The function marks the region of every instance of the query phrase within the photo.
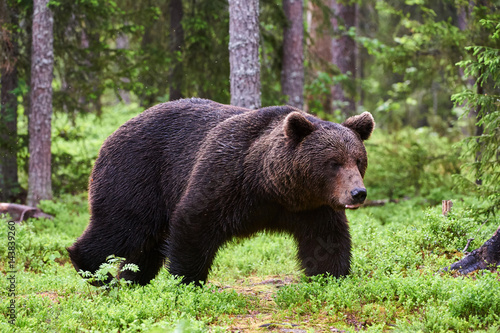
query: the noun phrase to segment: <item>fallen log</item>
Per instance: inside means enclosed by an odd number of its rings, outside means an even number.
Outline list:
[[[38,208],[19,204],[7,203],[0,203],[0,214],[9,214],[14,222],[19,223],[31,217],[36,218],[42,218],[53,219],[53,216],[45,213]]]
[[[408,200],[410,199],[406,197],[405,198],[397,199],[389,199],[371,200],[367,200],[360,206],[363,207],[368,207],[383,206],[389,203],[397,203]]]
[[[386,204],[391,201],[388,199],[382,199],[380,200],[368,200],[363,203],[361,207],[369,207],[382,206]]]
[[[484,269],[489,269],[493,270],[500,265],[500,225],[494,234],[494,235],[479,248],[471,252],[466,256],[457,262],[454,263],[448,267],[444,268],[445,271],[457,271],[461,274],[465,275],[474,271]]]

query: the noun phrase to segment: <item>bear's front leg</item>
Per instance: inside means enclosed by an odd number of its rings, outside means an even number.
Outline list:
[[[226,240],[222,230],[216,227],[216,217],[208,213],[192,213],[176,214],[171,224],[169,237],[166,246],[167,249],[166,254],[169,268],[169,272],[173,275],[182,277],[182,283],[188,284],[192,282],[198,285],[202,282],[206,282],[213,260],[219,248]]]
[[[322,209],[314,214],[310,214],[302,220],[298,228],[293,232],[298,244],[298,256],[305,271],[306,275],[310,276],[328,273],[333,276],[338,277],[347,275],[350,269],[351,253],[351,241],[346,217],[344,212],[336,212],[327,207],[326,212]]]

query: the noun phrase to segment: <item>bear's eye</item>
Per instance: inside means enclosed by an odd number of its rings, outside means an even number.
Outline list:
[[[360,171],[362,167],[362,163],[361,159],[357,159],[357,161],[356,161],[358,169],[360,169]]]
[[[340,168],[340,164],[338,162],[334,161],[330,161],[329,163],[329,167],[331,170],[335,170],[335,171],[339,169]]]

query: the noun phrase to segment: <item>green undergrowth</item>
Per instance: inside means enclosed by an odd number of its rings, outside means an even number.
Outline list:
[[[65,193],[79,193],[87,190],[88,178],[103,141],[120,126],[144,110],[136,103],[120,104],[112,106],[106,106],[101,116],[92,113],[76,114],[57,113],[53,115],[52,126],[51,150],[52,158],[52,185],[54,193],[58,195]],[[26,189],[28,178],[27,172],[28,155],[26,146],[18,155],[20,184]],[[20,114],[18,127],[21,135],[27,135],[27,118]]]
[[[404,128],[395,132],[390,132],[379,129],[375,130],[372,136],[365,144],[368,155],[368,167],[365,178],[365,184],[368,190],[369,199],[395,199],[421,197],[431,204],[436,204],[457,192],[452,179],[452,175],[460,174],[461,160],[457,159],[457,153],[456,141],[459,136],[454,139],[439,135],[430,128],[423,127],[418,129]]]
[[[483,272],[464,277],[440,270],[463,256],[462,251],[471,237],[470,250],[478,247],[490,237],[500,222],[498,218],[491,217],[487,220],[476,213],[478,205],[474,198],[455,199],[453,209],[447,217],[442,217],[440,205],[428,206],[426,199],[416,199],[348,212],[353,242],[352,274],[340,279],[329,277],[305,278],[295,258],[297,248],[289,235],[261,233],[249,239],[232,241],[219,251],[207,284],[201,288],[182,285],[164,269],[148,286],[141,287],[118,283],[109,288],[93,287],[86,283],[72,267],[65,248],[73,243],[85,228],[89,217],[86,198],[84,194],[75,196],[67,195],[42,203],[42,208],[55,219],[33,219],[15,226],[16,258],[15,288],[16,320],[14,326],[8,323],[8,309],[11,299],[7,293],[11,268],[6,259],[1,261],[0,331],[38,332],[184,332],[241,330],[246,331],[263,330],[281,325],[312,331],[347,330],[426,332],[455,331],[459,332],[484,331],[493,332],[499,330],[500,316],[500,279],[497,273]],[[0,233],[0,257],[8,258],[8,220],[3,218]]]

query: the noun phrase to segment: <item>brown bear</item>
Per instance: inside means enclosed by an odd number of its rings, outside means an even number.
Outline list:
[[[307,275],[328,273],[337,277],[347,275],[350,269],[351,243],[345,209],[356,208],[365,201],[367,192],[362,182],[367,165],[367,157],[363,141],[369,138],[376,123],[368,112],[349,118],[342,124],[324,121],[290,106],[278,106],[251,110],[200,99],[184,99],[154,106],[125,123],[104,142],[94,166],[89,183],[90,222],[86,230],[68,250],[75,270],[95,272],[108,256],[113,254],[139,266],[139,272],[124,271],[120,277],[144,285],[155,277],[166,260],[170,273],[181,277],[184,283],[205,281],[217,251],[224,243],[236,237],[248,237],[262,230],[291,233],[298,244],[298,257]]]

